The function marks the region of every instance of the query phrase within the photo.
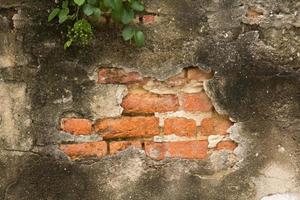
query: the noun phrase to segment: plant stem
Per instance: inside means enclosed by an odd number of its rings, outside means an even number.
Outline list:
[[[76,15],[75,14],[76,18],[76,22],[78,20],[79,10],[80,10],[80,6],[77,6]]]

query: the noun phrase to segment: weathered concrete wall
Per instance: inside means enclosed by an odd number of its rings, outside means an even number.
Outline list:
[[[300,81],[299,77],[300,53],[300,3],[296,0],[230,0],[153,0],[145,1],[148,12],[156,14],[154,22],[142,25],[147,37],[145,47],[138,49],[127,44],[118,36],[118,32],[112,28],[97,30],[94,43],[86,48],[73,47],[65,52],[62,47],[64,38],[61,33],[61,27],[54,23],[46,23],[49,10],[54,6],[54,1],[38,0],[0,0],[0,170],[0,199],[19,200],[61,199],[65,200],[86,199],[146,199],[179,200],[197,199],[220,200],[254,200],[271,198],[266,196],[276,194],[298,198],[300,191]],[[234,124],[230,129],[230,138],[239,144],[235,151],[238,160],[232,165],[227,163],[228,157],[209,156],[203,160],[173,158],[157,161],[150,158],[141,150],[130,148],[116,155],[99,158],[71,161],[60,149],[60,143],[102,139],[96,137],[79,139],[67,134],[62,134],[59,127],[61,118],[70,117],[93,119],[121,116],[123,110],[119,105],[126,89],[125,85],[99,85],[96,80],[100,67],[116,67],[139,73],[143,77],[163,81],[180,73],[182,69],[191,66],[197,66],[205,70],[214,72],[214,78],[205,82],[204,87],[216,110],[220,114],[228,115]]]

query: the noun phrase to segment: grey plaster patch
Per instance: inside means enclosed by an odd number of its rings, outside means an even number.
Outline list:
[[[23,38],[22,36],[18,36],[13,32],[6,32],[4,33],[0,31],[0,68],[12,67],[20,65],[24,65],[28,64],[30,60],[30,56],[24,53],[23,50],[22,46]]]
[[[0,149],[0,166],[1,170],[0,177],[0,199],[6,200],[6,195],[7,191],[11,185],[15,183],[15,179],[17,175],[19,168],[22,164],[24,160],[24,156],[26,158],[30,153],[23,152],[17,151],[6,151],[2,149]]]
[[[208,137],[208,141],[209,145],[208,143],[208,148],[215,148],[219,142],[223,140],[224,136],[225,135],[211,135]]]
[[[102,137],[96,134],[88,135],[84,135],[76,136],[69,133],[61,132],[59,133],[57,133],[57,141],[58,143],[69,142],[79,143],[88,142],[102,141],[103,139]]]
[[[171,86],[166,86],[162,85],[158,86],[157,85],[154,81],[148,81],[144,86],[143,84],[143,88],[150,91],[151,92],[159,94],[171,94],[186,93],[197,93],[203,91],[203,83],[198,81],[193,80],[188,83],[187,83],[183,86],[175,86],[169,87]]]
[[[0,131],[0,141],[2,144],[2,148],[24,150],[30,149],[33,141],[29,132],[26,132],[31,124],[31,121],[29,117],[29,112],[28,114],[30,108],[28,98],[26,92],[26,85],[17,83],[0,83],[0,114],[1,118]]]
[[[284,193],[282,194],[278,194],[267,196],[262,198],[261,200],[300,200],[300,193]]]
[[[261,175],[253,179],[254,182],[256,186],[257,195],[257,199],[260,199],[265,196],[273,194],[291,192],[300,192],[296,190],[298,181],[296,177],[296,171],[293,166],[287,163],[281,163],[274,161],[270,162],[265,168],[260,171]]]
[[[241,161],[242,162],[244,158],[246,158],[248,154],[250,149],[248,149],[251,141],[248,139],[243,137],[242,133],[244,132],[243,125],[243,123],[234,123],[234,125],[229,128],[228,131],[230,133],[229,138],[237,143],[238,143],[237,149],[236,147],[234,151],[234,152],[238,157]]]
[[[13,24],[14,28],[17,29],[21,29],[23,28],[30,23],[30,18],[23,13],[22,9],[18,9],[16,15],[15,13],[13,17],[12,16]]]
[[[0,53],[0,68],[11,67],[15,65],[15,57],[13,53],[9,51],[11,51],[10,47],[9,49],[9,44],[11,44],[13,39],[13,36],[10,34],[4,33],[0,33]]]
[[[221,150],[223,151],[216,151],[211,154],[209,158],[210,160],[210,164],[215,171],[226,170],[230,169],[231,168],[235,165],[237,161],[237,157],[233,154],[232,153],[225,150]]]
[[[143,162],[138,156],[130,158],[129,159],[126,164],[127,165],[123,165],[119,172],[111,179],[109,181],[107,184],[113,189],[119,190],[117,189],[119,189],[125,185],[124,183],[127,182],[127,184],[131,182],[137,182],[139,178],[143,172]]]
[[[127,94],[127,87],[123,85],[116,85],[109,84],[105,85],[97,85],[92,89],[89,97],[89,101],[91,112],[94,118],[95,119],[100,118],[111,117],[115,117],[120,116],[123,110],[123,109],[120,105],[124,96]]]

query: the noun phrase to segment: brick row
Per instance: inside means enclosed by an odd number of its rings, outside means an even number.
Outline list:
[[[188,141],[184,142],[175,142],[161,143],[149,142],[145,142],[145,154],[151,158],[158,160],[162,160],[166,158],[176,158],[197,159],[202,159],[206,158],[208,151],[208,142],[206,141]]]
[[[101,68],[98,73],[98,83],[101,84],[124,84],[141,83],[149,80],[147,79],[149,78],[143,78],[139,73],[135,72],[129,72],[119,68]],[[198,68],[199,67],[190,67],[182,70],[182,73],[170,78],[165,81],[155,81],[155,82],[163,84],[169,84],[172,86],[178,85],[178,79],[181,84],[183,79],[186,79],[187,81],[194,80],[199,81],[203,81],[211,79],[214,75],[210,72],[207,72]],[[155,16],[144,16],[144,19],[147,21],[154,19]]]
[[[166,158],[174,158],[197,159],[205,159],[208,154],[208,141],[204,140],[200,141],[189,141],[173,142],[161,143],[149,141],[145,141],[144,148],[146,155],[153,159],[158,160],[162,160]],[[93,142],[73,144],[64,144],[60,145],[60,150],[66,154],[70,159],[74,160],[86,158],[101,158],[108,155],[114,155],[129,148],[134,148],[142,150],[143,146],[141,141],[113,141],[108,143],[105,141],[101,141],[99,142]],[[233,141],[222,141],[217,144],[216,150],[226,150],[233,151],[238,145]]]
[[[143,137],[150,137],[161,134],[160,133],[159,126],[159,119],[155,117],[123,117],[119,118],[111,118],[100,120],[95,123],[95,131],[103,136],[104,139],[122,138]]]
[[[143,138],[152,137],[160,134],[159,118],[155,117],[132,116],[134,117],[126,116],[117,118],[107,118],[101,119],[96,121],[94,125],[92,121],[86,119],[68,118],[63,118],[61,121],[61,130],[68,132],[74,135],[89,135],[95,133],[101,135],[105,139],[126,138],[145,137]],[[213,116],[208,118],[204,118],[201,122],[199,129],[197,129],[196,122],[195,120],[182,117],[166,118],[164,121],[164,125],[162,133],[166,135],[174,134],[178,136],[187,137],[193,137],[197,135],[197,130],[199,131],[199,135],[207,136],[212,135],[223,135],[228,134],[228,130],[233,124],[228,118],[220,115],[214,114]]]

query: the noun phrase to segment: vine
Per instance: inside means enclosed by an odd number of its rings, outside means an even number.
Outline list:
[[[132,25],[132,23],[137,13],[144,11],[144,5],[138,0],[64,0],[60,7],[54,8],[51,12],[48,17],[48,23],[57,17],[59,24],[65,23],[67,21],[73,21],[73,26],[69,28],[67,35],[67,40],[64,45],[65,50],[73,44],[86,45],[90,42],[94,35],[93,32],[93,28],[90,22],[93,21],[99,21],[102,19],[111,18],[113,22],[118,23],[123,25],[122,36],[125,41],[133,40],[136,46],[140,47],[144,45],[144,33],[136,27]]]

